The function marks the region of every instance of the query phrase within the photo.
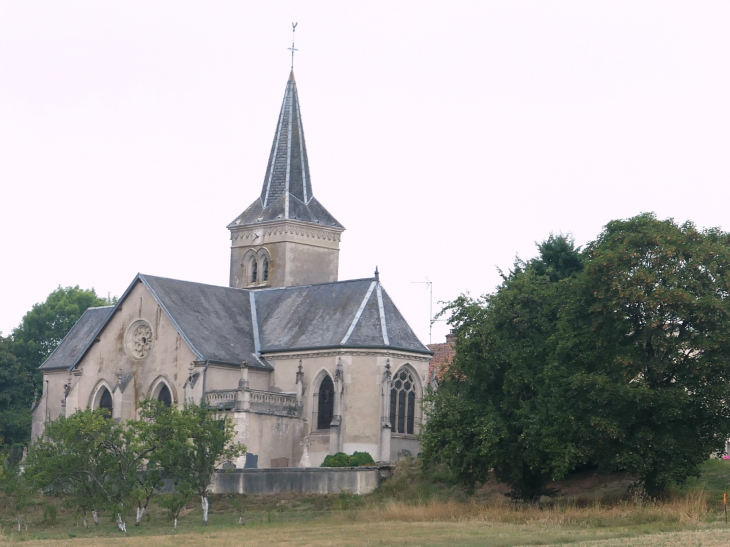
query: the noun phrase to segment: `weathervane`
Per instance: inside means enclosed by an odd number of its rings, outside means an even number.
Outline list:
[[[296,27],[299,24],[296,22],[292,22],[292,30],[293,34],[292,43],[292,47],[288,48],[292,53],[292,57],[291,70],[293,70],[293,67],[294,53],[299,50],[294,47],[294,35]]]

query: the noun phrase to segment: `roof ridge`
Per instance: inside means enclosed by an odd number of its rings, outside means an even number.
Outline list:
[[[302,285],[298,285],[282,287],[272,287],[257,289],[253,292],[261,293],[262,292],[297,289],[311,287],[326,285],[331,285],[365,281],[372,281],[374,280],[373,276],[368,278],[361,278],[346,280],[341,280],[328,282],[316,283]]]

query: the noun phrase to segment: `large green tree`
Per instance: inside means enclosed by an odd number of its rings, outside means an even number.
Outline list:
[[[659,220],[649,213],[626,220],[610,222],[597,239],[586,248],[586,269],[580,288],[563,315],[556,360],[568,374],[564,398],[581,430],[592,432],[584,438],[594,446],[593,460],[604,469],[624,469],[638,474],[649,493],[657,493],[673,482],[683,483],[713,451],[723,451],[725,441],[730,435],[730,235],[717,229],[699,230],[690,222],[678,226],[673,220]]]
[[[0,433],[6,446],[18,443],[26,444],[29,440],[31,419],[30,408],[35,395],[41,391],[41,375],[37,369],[58,345],[85,311],[88,307],[102,306],[114,303],[116,299],[100,298],[94,290],[84,290],[77,287],[56,288],[43,303],[35,304],[9,338],[0,337]]]
[[[553,451],[564,453],[565,438],[555,446],[555,439],[544,432],[541,422],[548,421],[553,428],[556,415],[542,399],[545,381],[543,373],[553,353],[553,340],[562,303],[575,288],[576,276],[582,269],[581,255],[568,236],[553,236],[539,245],[540,257],[527,262],[518,261],[495,293],[478,299],[463,295],[446,307],[451,314],[450,321],[456,332],[456,355],[436,396],[431,399],[429,417],[423,437],[424,453],[427,460],[445,460],[464,482],[485,481],[493,468],[499,480],[511,483],[515,496],[532,498],[542,493],[545,485],[551,477],[566,472],[575,462],[575,456],[566,459],[554,458]],[[551,420],[537,420],[540,412],[550,412]]]
[[[34,387],[32,379],[13,352],[12,337],[3,337],[0,333],[0,446],[4,445],[9,447],[16,443],[22,442],[28,438],[31,422],[30,408]]]
[[[603,471],[624,470],[635,473],[651,495],[696,473],[697,465],[714,451],[723,449],[725,439],[730,437],[730,235],[715,229],[700,231],[691,222],[679,226],[671,220],[660,221],[649,213],[626,220],[610,222],[598,238],[579,253],[566,238],[552,238],[539,246],[540,258],[518,263],[495,293],[476,300],[463,295],[447,307],[457,335],[456,355],[440,389],[432,399],[424,436],[424,455],[431,461],[446,461],[465,482],[482,481],[493,468],[498,478],[511,484],[516,495],[530,499],[542,492],[548,479],[558,479],[580,465],[591,464]]]

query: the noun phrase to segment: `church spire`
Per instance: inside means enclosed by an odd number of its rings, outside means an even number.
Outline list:
[[[345,228],[315,199],[313,194],[296,81],[292,69],[288,79],[275,131],[260,197],[229,225],[229,227],[247,225],[289,219],[342,229]]]
[[[278,287],[337,281],[337,276],[340,235],[345,229],[319,202],[313,195],[296,82],[292,69],[288,78],[260,195],[244,212],[228,225],[231,235],[231,286],[242,288]]]
[[[288,80],[271,150],[261,195],[262,207],[266,208],[281,196],[285,196],[284,211],[284,218],[290,218],[291,206],[290,199],[292,195],[305,205],[313,198],[309,170],[309,165],[303,131],[296,81],[292,69]]]

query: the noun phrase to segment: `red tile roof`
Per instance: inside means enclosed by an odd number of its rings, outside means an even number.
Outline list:
[[[429,372],[429,378],[433,378],[433,371],[435,370],[437,374],[437,378],[440,380],[450,364],[455,354],[455,334],[447,334],[445,343],[431,344],[426,346],[435,353],[430,363]]]

